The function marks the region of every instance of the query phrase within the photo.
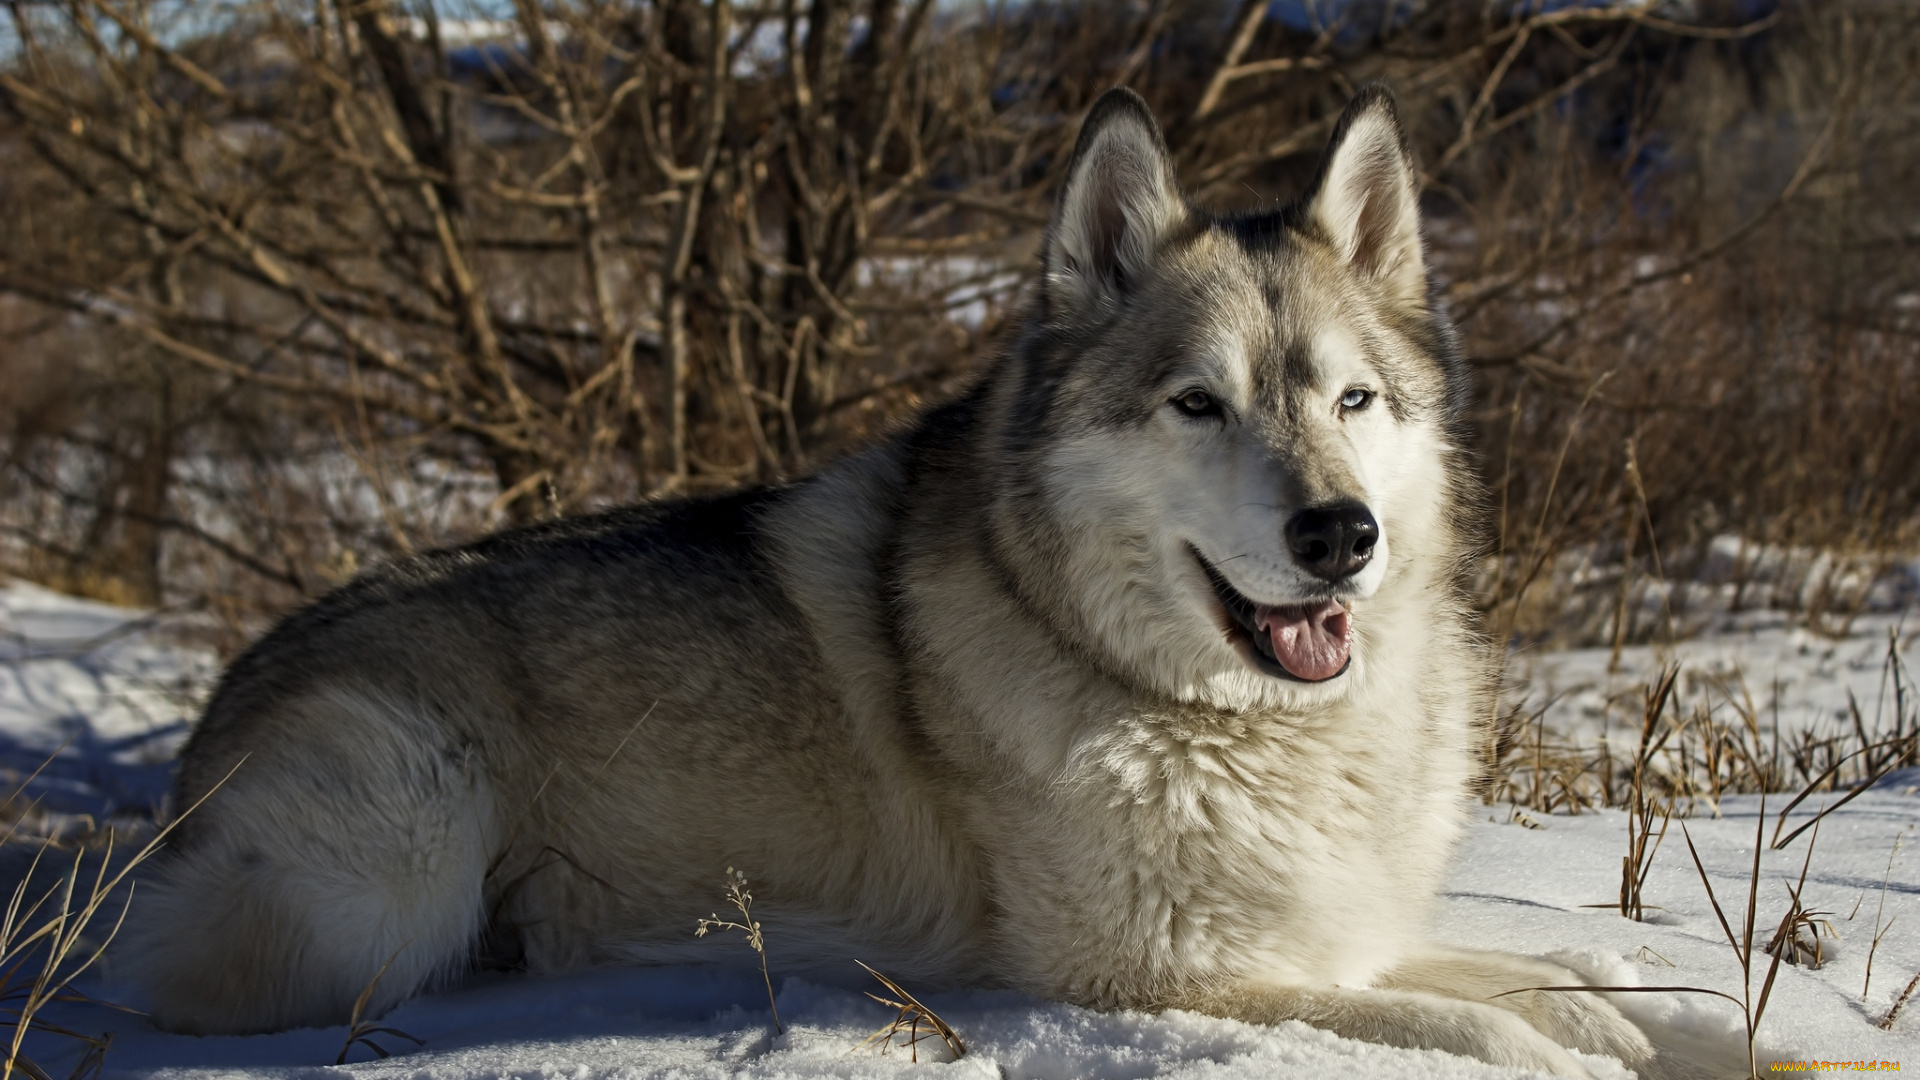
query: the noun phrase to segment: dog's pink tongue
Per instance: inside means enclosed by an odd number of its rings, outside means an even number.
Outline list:
[[[1350,653],[1350,615],[1337,601],[1327,600],[1322,603],[1279,607],[1260,605],[1256,610],[1256,625],[1269,634],[1273,652],[1279,663],[1292,675],[1305,681],[1320,681],[1337,675],[1347,663]]]

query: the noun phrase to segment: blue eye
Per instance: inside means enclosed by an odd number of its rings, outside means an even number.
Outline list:
[[[1373,399],[1375,395],[1372,391],[1363,388],[1355,387],[1347,390],[1340,401],[1341,408],[1348,410],[1357,410],[1365,408]]]

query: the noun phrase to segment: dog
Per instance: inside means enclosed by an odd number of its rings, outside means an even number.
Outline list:
[[[1152,113],[1131,91],[1109,91],[1086,116],[1041,254],[1041,273],[1021,332],[963,393],[856,456],[789,486],[635,507],[522,528],[371,571],[281,624],[231,665],[182,755],[174,805],[190,808],[138,906],[123,964],[145,988],[159,1026],[189,1033],[239,1033],[342,1023],[371,982],[370,1015],[491,961],[547,971],[599,964],[713,960],[691,933],[735,867],[749,875],[778,957],[826,967],[860,956],[921,985],[1003,986],[1093,1008],[1189,1009],[1263,1024],[1297,1019],[1351,1038],[1446,1051],[1563,1076],[1588,1075],[1569,1047],[1642,1066],[1654,1053],[1645,1035],[1596,994],[1516,991],[1581,982],[1554,963],[1431,944],[1423,932],[1465,816],[1495,669],[1464,592],[1478,502],[1459,428],[1468,381],[1427,276],[1413,159],[1391,95],[1371,87],[1344,110],[1308,197],[1286,209],[1215,215],[1189,203]]]

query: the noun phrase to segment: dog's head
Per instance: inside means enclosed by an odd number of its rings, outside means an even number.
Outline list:
[[[1018,591],[1099,660],[1180,698],[1245,708],[1340,693],[1367,660],[1368,616],[1397,587],[1444,591],[1454,555],[1452,422],[1462,393],[1450,328],[1430,303],[1413,163],[1391,95],[1371,88],[1354,98],[1337,125],[1310,195],[1286,209],[1214,216],[1184,200],[1162,136],[1145,104],[1129,91],[1109,91],[1086,118],[1044,249],[1038,311],[1028,334],[996,379],[1013,481],[996,509],[993,534]]]

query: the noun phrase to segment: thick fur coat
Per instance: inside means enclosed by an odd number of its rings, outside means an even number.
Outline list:
[[[1284,210],[1220,217],[1186,202],[1151,114],[1130,92],[1110,92],[1086,119],[1043,255],[1043,276],[1023,335],[964,394],[859,456],[791,486],[561,520],[380,568],[286,621],[233,664],[184,755],[176,804],[198,802],[140,904],[120,965],[146,985],[159,1023],[185,1031],[241,1032],[340,1022],[383,963],[376,1010],[486,963],[550,970],[592,964],[728,959],[692,939],[732,865],[749,875],[777,959],[819,970],[862,956],[906,982],[1009,986],[1091,1007],[1189,1008],[1263,1023],[1297,1018],[1345,1035],[1582,1077],[1569,1046],[1643,1065],[1653,1053],[1643,1035],[1595,995],[1501,992],[1578,980],[1543,961],[1428,945],[1431,905],[1464,818],[1492,668],[1460,589],[1472,496],[1455,429],[1464,394],[1450,329],[1429,298],[1411,160],[1391,98],[1369,89],[1346,110],[1310,197]]]

